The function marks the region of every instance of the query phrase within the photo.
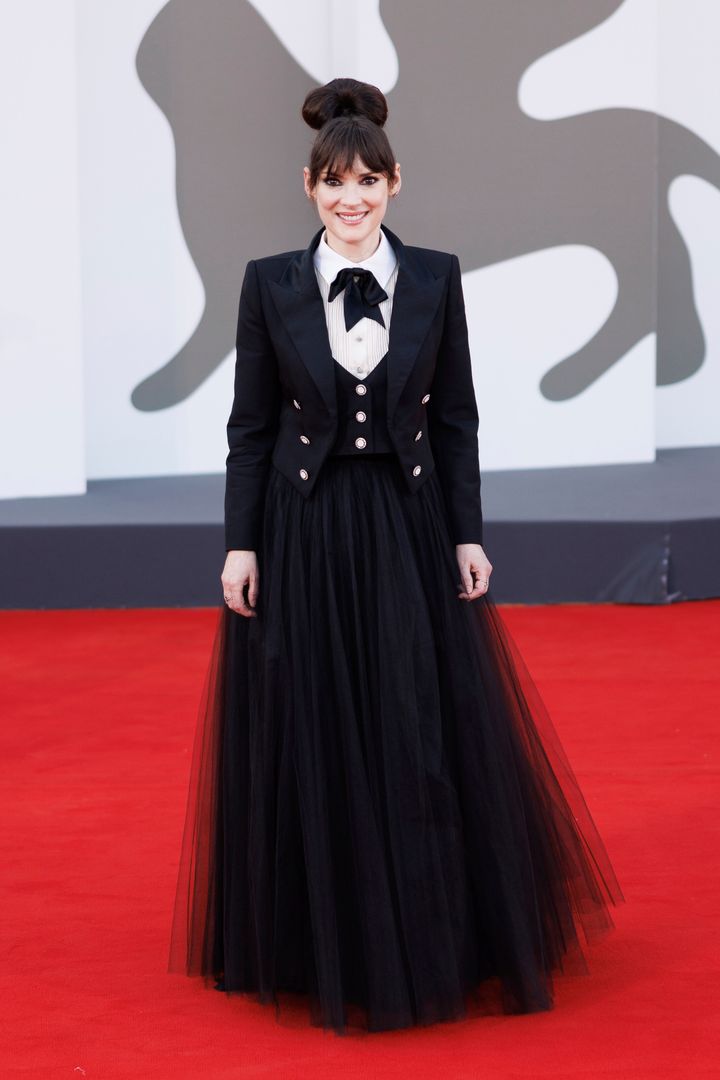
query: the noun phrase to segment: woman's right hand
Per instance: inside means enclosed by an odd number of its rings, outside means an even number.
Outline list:
[[[224,599],[230,609],[246,617],[256,617],[257,612],[250,609],[255,607],[259,588],[259,573],[256,552],[247,550],[229,550],[227,555],[221,578]],[[244,587],[248,584],[248,602],[244,597]]]

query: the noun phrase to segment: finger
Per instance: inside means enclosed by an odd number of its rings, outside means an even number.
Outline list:
[[[250,574],[248,591],[248,600],[251,607],[255,608],[257,601],[259,586],[259,572],[257,571]]]
[[[459,593],[459,598],[467,600],[473,600],[483,595],[488,591],[489,585],[489,573],[484,574],[477,570],[472,571],[474,579],[473,587],[469,593],[467,591]]]
[[[244,599],[243,591],[235,587],[224,589],[224,600],[228,607],[235,612],[246,617],[254,616],[257,612],[251,611]]]
[[[256,613],[251,609],[244,596],[244,585],[243,589],[237,597],[237,606],[235,609],[237,612],[245,617],[250,617],[255,616]]]
[[[227,601],[227,606],[234,612],[244,617],[255,617],[256,612],[250,610],[245,602],[241,597],[236,600]]]

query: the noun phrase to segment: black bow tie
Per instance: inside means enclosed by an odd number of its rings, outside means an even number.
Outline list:
[[[380,285],[372,272],[365,268],[345,267],[338,272],[331,285],[328,298],[330,303],[346,286],[344,305],[345,325],[348,332],[363,316],[372,319],[384,327],[385,323],[382,314],[377,306],[383,300],[387,299],[388,295]]]

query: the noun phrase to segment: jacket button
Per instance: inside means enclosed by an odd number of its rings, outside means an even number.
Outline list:
[[[360,395],[363,395],[367,393],[367,388],[364,384],[360,383],[355,387],[355,392]]]
[[[416,434],[414,438],[414,441],[418,441],[422,436],[422,431],[420,428]]]
[[[299,475],[300,475],[302,479],[307,480],[309,476],[308,472],[305,468],[301,468],[299,471]]]
[[[309,444],[310,440],[306,435],[302,434],[298,437],[300,437],[300,441],[304,443],[305,444]]]
[[[422,468],[421,465],[416,465],[413,469],[413,476],[418,476],[420,473]]]
[[[367,418],[365,412],[359,410],[355,413],[355,417],[358,422],[365,422]]]
[[[421,404],[425,404],[429,401],[430,397],[430,394],[426,393],[421,400]]]
[[[297,400],[293,398],[293,405],[294,405],[296,409],[300,410],[301,409],[301,405],[300,404]]]
[[[367,445],[365,438],[361,437],[355,438],[355,446],[361,449]]]

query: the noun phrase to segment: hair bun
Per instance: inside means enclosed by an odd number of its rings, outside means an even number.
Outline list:
[[[329,121],[335,118],[357,116],[366,118],[380,127],[384,127],[388,114],[388,108],[385,96],[376,86],[349,78],[337,78],[323,86],[315,88],[308,93],[302,107],[302,117],[311,128],[319,130]]]

